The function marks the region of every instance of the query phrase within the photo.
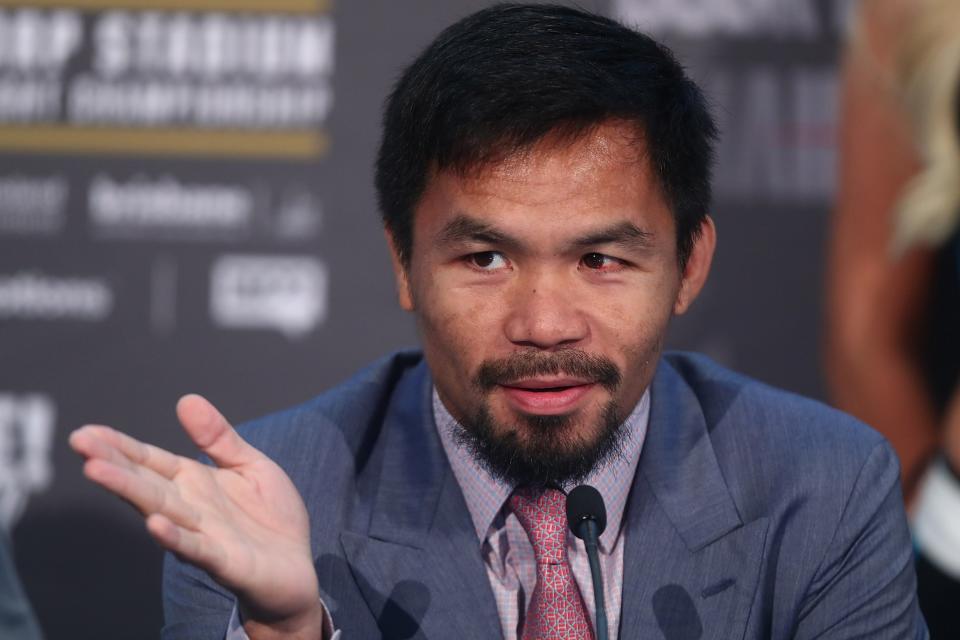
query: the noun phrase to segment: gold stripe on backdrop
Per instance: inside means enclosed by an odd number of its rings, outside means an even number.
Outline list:
[[[210,130],[164,128],[146,129],[106,127],[77,127],[62,125],[43,126],[0,126],[0,153],[17,153],[158,156],[229,157],[240,159],[270,158],[307,161],[319,158],[325,154],[329,146],[329,137],[323,132],[312,130],[278,131]]]
[[[333,0],[26,0],[0,0],[0,7],[19,8],[61,8],[85,11],[128,10],[187,11],[203,12],[207,11],[310,14],[330,11]]]

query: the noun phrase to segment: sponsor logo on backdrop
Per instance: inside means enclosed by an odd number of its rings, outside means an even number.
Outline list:
[[[24,271],[9,275],[0,275],[0,319],[100,321],[106,319],[114,309],[114,291],[104,279],[89,277],[66,277],[52,276],[32,271]]]
[[[833,50],[846,34],[852,0],[825,3],[814,0],[614,0],[613,15],[642,30],[670,40],[676,38],[679,51],[713,102],[721,133],[714,189],[720,198],[789,202],[793,204],[826,203],[834,197],[836,175],[837,62],[823,53]]]
[[[824,3],[813,0],[614,0],[613,10],[620,20],[651,33],[699,37],[718,35],[740,37],[750,36],[765,37],[791,37],[818,38],[826,18],[828,28],[836,32],[844,32],[855,0],[834,0]],[[819,8],[826,5],[826,16]]]
[[[289,0],[278,10],[271,1],[225,0],[216,2],[174,3],[166,10],[159,8],[129,9],[130,2],[101,1],[90,7],[49,9],[14,6],[0,9],[0,148],[17,151],[195,155],[314,158],[326,152],[327,140],[322,128],[332,108],[335,24],[323,0]]]
[[[322,228],[323,212],[321,204],[317,196],[304,188],[288,188],[281,193],[272,224],[272,231],[275,238],[286,241],[303,241],[317,236]]]
[[[90,183],[88,193],[88,210],[93,233],[100,237],[111,237],[155,239],[159,237],[180,240],[202,240],[225,237],[232,238],[243,237],[250,232],[255,199],[248,188],[224,184],[189,184],[169,175],[153,178],[139,175],[122,182],[102,173],[96,175]]]
[[[32,234],[45,235],[57,233],[63,228],[65,221],[65,207],[70,185],[66,178],[58,175],[45,176],[12,175],[0,176],[0,232],[15,234]]]
[[[68,92],[68,118],[73,122],[147,125],[188,123],[220,127],[302,127],[319,125],[326,117],[333,101],[328,80],[333,62],[333,24],[329,17],[209,13],[203,14],[115,11],[107,11],[97,16],[92,29],[93,68],[77,76]]]
[[[332,106],[332,90],[328,83],[333,64],[334,25],[329,16],[207,12],[201,13],[109,10],[94,14],[89,29],[85,29],[78,10],[63,9],[48,11],[24,8],[0,10],[0,118],[9,123],[66,119],[75,123],[208,125],[218,127],[301,127],[321,124]],[[68,64],[89,49],[91,65],[63,84],[62,80]],[[67,113],[60,114],[61,96],[66,97]]]
[[[328,297],[328,273],[325,265],[315,257],[300,256],[223,255],[213,263],[210,276],[210,313],[215,326],[231,329],[269,329],[278,331],[292,338],[301,338],[319,326],[326,317]]]
[[[724,107],[715,111],[722,132],[716,174],[715,188],[719,197],[785,201],[793,205],[832,202],[836,181],[836,134],[838,78],[835,68],[792,65],[786,68],[717,69],[703,83],[705,90]]]
[[[18,393],[0,392],[0,526],[10,529],[22,514],[31,495],[47,489],[51,484],[53,475],[52,454],[52,445],[56,414],[55,404],[50,396],[40,393]]]
[[[319,197],[304,186],[294,184],[275,189],[262,182],[246,185],[226,183],[199,183],[187,182],[171,175],[156,176],[141,174],[122,180],[105,173],[97,173],[90,182],[87,194],[89,220],[93,236],[99,239],[201,241],[222,240],[227,241],[246,240],[257,234],[284,242],[302,242],[316,237],[321,229],[323,213]]]
[[[79,49],[82,37],[82,21],[77,11],[69,10],[39,11],[34,9],[0,10],[0,122],[20,123],[59,119],[61,106],[62,86],[60,79],[66,65]]]

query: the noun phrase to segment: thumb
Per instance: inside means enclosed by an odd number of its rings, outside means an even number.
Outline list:
[[[259,458],[261,454],[239,436],[235,430],[217,409],[203,397],[195,394],[191,394],[181,397],[177,404],[176,411],[179,419],[184,429],[193,442],[221,468],[228,468],[248,464]]]

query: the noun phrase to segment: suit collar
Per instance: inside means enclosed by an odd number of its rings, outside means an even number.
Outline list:
[[[666,358],[662,358],[652,384],[650,424],[646,442],[639,463],[638,474],[642,474],[651,491],[689,549],[694,552],[743,524],[726,484],[710,440],[700,401],[692,389]],[[635,482],[633,501],[639,498],[639,488]]]
[[[476,534],[462,494],[452,474],[433,423],[430,401],[432,387],[426,366],[423,362],[400,380],[384,413],[383,431],[384,447],[379,479],[371,507],[368,531],[342,532],[341,543],[366,601],[379,621],[390,626],[390,612],[402,611],[407,620],[427,637],[457,637],[463,640],[490,638],[491,621],[498,620],[498,613],[481,555],[476,552]]]
[[[725,638],[742,637],[748,620],[765,550],[768,522],[764,517],[743,525],[716,458],[701,405],[701,398],[667,358],[662,358],[652,384],[650,425],[627,510],[620,637],[701,637],[706,629],[709,637]]]
[[[401,379],[385,412],[383,430],[385,442],[381,475],[372,507],[369,533],[371,537],[415,548],[423,548],[435,519],[443,488],[450,470],[433,423],[430,401],[431,382],[425,362],[421,362],[411,373]]]

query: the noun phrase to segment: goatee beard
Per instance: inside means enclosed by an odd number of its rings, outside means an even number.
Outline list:
[[[500,424],[495,421],[485,400],[473,415],[462,417],[453,435],[459,445],[465,447],[490,474],[502,482],[515,486],[523,485],[564,487],[581,482],[596,469],[620,455],[624,435],[622,410],[612,398],[603,406],[595,426],[583,425],[577,413],[556,415],[519,414],[515,424]],[[519,353],[508,358],[482,363],[473,381],[476,387],[485,395],[501,385],[507,385],[526,378],[548,375],[567,375],[603,386],[614,396],[622,381],[619,369],[608,359],[576,350],[565,350],[551,353],[535,351]]]

